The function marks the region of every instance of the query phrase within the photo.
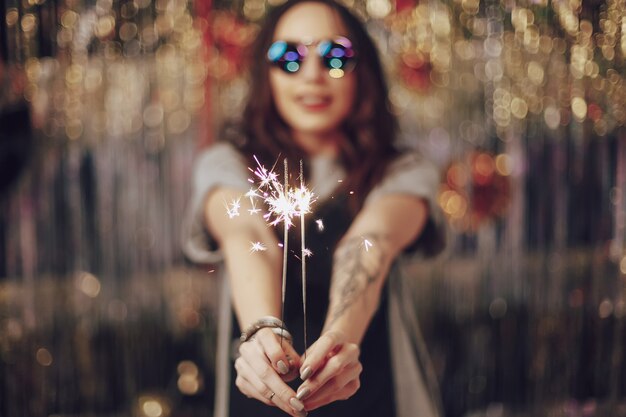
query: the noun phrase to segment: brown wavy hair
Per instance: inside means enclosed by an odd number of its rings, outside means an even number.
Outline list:
[[[340,146],[340,159],[347,173],[343,183],[346,191],[354,191],[350,203],[352,210],[358,211],[368,193],[382,178],[388,165],[399,154],[394,145],[397,129],[397,121],[390,108],[387,88],[377,49],[361,21],[346,7],[332,0],[291,0],[270,10],[251,48],[250,59],[250,82],[249,97],[238,130],[238,140],[234,141],[240,150],[250,158],[250,166],[254,166],[253,156],[257,157],[267,166],[271,166],[279,160],[285,158],[295,162],[307,158],[304,150],[291,138],[290,129],[278,112],[271,93],[269,82],[269,64],[266,58],[266,52],[271,44],[277,23],[288,10],[298,4],[312,2],[326,5],[339,15],[347,30],[347,36],[352,42],[358,58],[355,70],[357,81],[356,95],[353,109],[341,127],[347,138]]]

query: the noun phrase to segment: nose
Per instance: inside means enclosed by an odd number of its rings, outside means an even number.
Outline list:
[[[300,71],[303,80],[310,81],[318,82],[322,80],[324,76],[325,70],[323,66],[320,58],[317,54],[316,51],[311,48],[307,56],[302,64]]]

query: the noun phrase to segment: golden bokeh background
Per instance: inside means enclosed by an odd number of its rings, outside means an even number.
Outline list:
[[[118,416],[163,417],[210,415],[213,403],[216,312],[219,290],[212,265],[191,265],[180,252],[180,226],[189,194],[191,165],[199,149],[217,138],[221,122],[239,114],[246,95],[246,51],[268,9],[282,2],[278,0],[3,0],[0,6],[0,382],[0,417]],[[405,268],[417,277],[410,284],[447,417],[531,417],[626,416],[626,0],[342,0],[365,21],[380,50],[390,87],[390,102],[402,125],[401,144],[420,150],[441,168],[441,185],[437,201],[449,224],[446,253],[433,261],[416,261]]]

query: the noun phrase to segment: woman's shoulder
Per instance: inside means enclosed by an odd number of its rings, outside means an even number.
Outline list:
[[[428,257],[433,256],[441,252],[445,245],[445,221],[436,201],[440,185],[440,170],[436,164],[418,151],[410,150],[401,153],[392,161],[382,182],[371,194],[370,198],[373,199],[382,195],[394,193],[417,196],[425,199],[429,206],[429,218],[420,237],[404,251],[407,253],[418,252]]]
[[[413,150],[406,150],[401,152],[391,161],[381,182],[381,185],[394,188],[403,184],[407,186],[421,184],[431,187],[436,187],[439,181],[439,169],[432,161],[425,157],[420,152]]]
[[[412,195],[425,198],[434,202],[438,191],[440,179],[439,171],[435,164],[430,161],[419,153],[414,151],[404,151],[399,154],[388,166],[382,179],[370,192],[366,200],[367,203],[388,194],[399,194]]]
[[[227,168],[229,167],[238,169],[242,166],[246,166],[246,159],[242,152],[229,142],[221,142],[215,142],[200,150],[195,160],[196,169],[205,169],[210,166],[213,167]]]
[[[198,159],[203,158],[231,158],[244,159],[243,154],[231,143],[227,141],[217,141],[203,148],[198,155]]]
[[[420,170],[428,170],[437,171],[436,165],[417,150],[409,149],[399,151],[398,155],[392,160],[387,169],[387,174],[391,174],[405,171]]]
[[[198,187],[205,188],[211,185],[219,184],[234,185],[241,187],[247,184],[248,172],[246,158],[233,144],[226,142],[216,142],[201,150],[197,156],[194,165],[194,178]]]

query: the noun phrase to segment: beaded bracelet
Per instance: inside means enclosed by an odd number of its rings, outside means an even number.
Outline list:
[[[270,328],[274,333],[279,335],[285,338],[290,344],[292,340],[291,334],[286,330],[283,321],[275,317],[271,316],[264,316],[259,319],[253,323],[244,331],[242,333],[239,340],[243,343],[251,339],[256,332],[263,328]]]
[[[288,332],[286,328],[282,327],[281,328],[277,328],[273,327],[275,328],[271,328],[272,332],[284,339],[290,344],[293,345],[293,339],[292,335]]]

